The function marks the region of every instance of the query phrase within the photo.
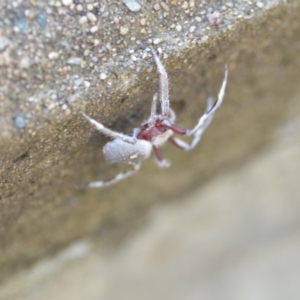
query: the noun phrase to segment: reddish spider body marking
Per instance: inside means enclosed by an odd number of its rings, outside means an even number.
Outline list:
[[[137,136],[137,138],[142,139],[149,141],[152,141],[155,137],[160,135],[170,129],[165,125],[164,125],[162,120],[158,119],[156,119],[154,125],[150,125],[149,123],[144,124],[140,130]]]
[[[164,119],[156,119],[154,125],[150,125],[149,123],[144,124],[140,130],[137,136],[137,138],[144,139],[150,141],[156,136],[160,135],[160,134],[165,132],[168,130],[170,130],[178,134],[184,135],[186,134],[188,130],[175,125],[171,123],[167,125]]]
[[[219,108],[224,98],[228,72],[226,64],[225,67],[225,76],[221,88],[219,92],[217,101],[214,101],[210,94],[208,98],[206,112],[202,115],[193,129],[185,129],[174,124],[176,117],[174,111],[170,108],[168,80],[167,73],[154,49],[151,46],[151,51],[156,63],[157,69],[160,77],[159,81],[160,85],[159,94],[155,93],[153,97],[150,116],[146,122],[142,124],[141,128],[135,128],[132,135],[123,134],[110,129],[83,113],[81,114],[102,133],[111,138],[112,141],[107,142],[103,148],[104,159],[113,164],[127,163],[132,165],[132,169],[118,174],[113,178],[109,180],[92,182],[86,185],[86,187],[106,187],[130,176],[139,170],[142,161],[148,158],[153,150],[155,162],[161,167],[167,167],[171,164],[164,159],[160,147],[168,141],[173,145],[186,151],[193,149],[199,142],[203,133],[210,123],[216,110]],[[175,134],[191,136],[192,140],[190,144],[174,136]],[[160,114],[157,113],[157,103],[158,95],[161,105],[160,110]]]

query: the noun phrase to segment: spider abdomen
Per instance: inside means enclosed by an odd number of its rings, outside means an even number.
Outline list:
[[[105,160],[112,164],[119,164],[124,163],[135,164],[139,163],[150,156],[152,148],[151,143],[145,140],[138,139],[135,144],[130,144],[123,141],[119,139],[114,140],[109,142],[103,147],[103,151]]]

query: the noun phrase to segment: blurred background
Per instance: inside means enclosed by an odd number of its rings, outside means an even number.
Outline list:
[[[155,206],[137,228],[120,239],[104,238],[98,241],[92,240],[79,240],[52,257],[38,262],[31,269],[18,273],[0,286],[0,300],[16,299],[29,300],[43,299],[92,300],[135,300],[170,299],[174,300],[219,299],[267,300],[286,299],[300,299],[300,135],[300,120],[298,114],[300,107],[300,93],[292,100],[286,117],[273,135],[273,143],[239,167],[227,170],[187,197],[174,202]]]

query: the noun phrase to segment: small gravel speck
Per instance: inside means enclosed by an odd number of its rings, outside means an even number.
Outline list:
[[[41,11],[37,14],[36,19],[37,23],[43,28],[45,28],[47,24],[47,17],[44,11]]]
[[[93,4],[89,3],[87,6],[87,9],[91,11],[92,10],[94,9]]]
[[[27,24],[25,18],[22,16],[17,16],[14,20],[14,24],[16,28],[20,30],[24,30],[27,26]]]
[[[160,3],[163,8],[165,11],[169,11],[169,6],[164,2],[162,2]]]
[[[214,13],[208,13],[207,16],[210,26],[216,26],[220,24],[222,20],[222,14],[220,12],[216,11],[212,12]]]
[[[68,6],[72,4],[73,2],[73,0],[62,0],[62,4],[66,6]]]
[[[91,87],[90,86],[90,82],[88,81],[84,81],[84,86],[87,88]]]
[[[97,18],[93,13],[89,12],[86,14],[88,20],[93,23],[97,22]]]
[[[143,26],[145,26],[147,21],[145,18],[143,18],[140,20],[140,24]]]
[[[80,65],[82,59],[79,57],[76,57],[68,59],[67,63],[73,65]]]
[[[83,17],[80,17],[78,21],[80,25],[81,23],[81,25],[87,22],[87,17],[85,16],[81,16]]]
[[[233,7],[233,3],[231,2],[225,2],[225,5],[228,7]]]
[[[0,50],[3,50],[10,45],[11,45],[11,41],[7,38],[3,36],[0,36]]]
[[[178,24],[177,26],[176,24],[176,29],[179,33],[182,29],[182,26]]]
[[[122,0],[122,2],[126,5],[129,10],[133,12],[137,12],[141,9],[141,5],[137,2],[139,1],[133,0]]]
[[[52,52],[51,52],[48,54],[48,58],[52,60],[55,59],[57,59],[59,57],[59,53],[54,51]]]
[[[162,40],[158,38],[156,38],[153,40],[153,44],[157,45],[158,44],[162,42]]]
[[[106,73],[101,73],[100,75],[100,79],[103,80],[105,80],[107,77]]]
[[[160,6],[157,2],[156,4],[154,4],[153,8],[155,8],[153,9],[157,11],[160,10]]]
[[[79,86],[81,85],[84,80],[83,78],[78,78],[74,80],[74,85]]]
[[[94,26],[90,28],[90,32],[92,33],[96,33],[94,32],[98,31],[98,26]]]
[[[17,128],[24,128],[25,126],[25,120],[23,116],[22,115],[18,115],[17,117],[16,115],[14,122],[14,126]]]
[[[30,64],[30,60],[29,57],[25,56],[21,58],[20,63],[20,67],[24,69],[25,69],[29,68],[31,63]]]
[[[181,7],[183,7],[181,8],[185,10],[188,9],[189,6],[187,1],[184,1]]]
[[[128,33],[129,29],[128,27],[122,26],[120,28],[120,34],[122,35],[126,35]]]
[[[76,10],[80,12],[83,11],[83,7],[82,4],[78,4],[76,7]]]
[[[119,24],[120,20],[118,17],[114,16],[113,18],[113,22],[116,24]]]
[[[191,33],[195,31],[196,27],[197,26],[191,26],[189,30],[190,33],[191,31]]]

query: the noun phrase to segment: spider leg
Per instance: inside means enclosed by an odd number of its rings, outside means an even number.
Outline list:
[[[154,146],[153,147],[154,157],[154,161],[156,162],[158,166],[162,168],[166,168],[170,166],[171,164],[168,160],[164,159],[161,151],[158,147]]]
[[[136,143],[136,138],[120,133],[112,130],[104,126],[102,123],[98,122],[95,120],[86,115],[85,113],[81,112],[82,115],[102,133],[109,137],[113,139],[120,139],[127,143],[134,144]]]
[[[182,140],[178,138],[174,137],[169,137],[169,142],[178,147],[184,150],[188,151],[192,149],[197,145],[200,140],[203,133],[206,129],[210,123],[213,117],[215,112],[220,106],[222,102],[224,97],[227,80],[228,72],[227,65],[225,65],[225,74],[224,78],[218,97],[217,101],[213,104],[213,98],[210,91],[207,103],[207,109],[205,115],[201,116],[198,122],[194,128],[185,132],[183,128],[180,133],[180,128],[178,128],[173,125],[169,127],[176,133],[189,136],[193,135],[193,141],[189,144]]]
[[[154,125],[156,117],[157,103],[157,98],[158,96],[156,91],[155,94],[154,94],[151,107],[151,111],[150,116],[148,120],[148,122],[149,126]]]
[[[174,123],[176,119],[176,115],[173,109],[170,108],[169,111],[169,116],[168,121],[172,123]]]
[[[160,86],[160,94],[161,108],[161,112],[163,117],[168,118],[170,112],[169,103],[169,95],[168,78],[167,73],[165,69],[156,52],[153,47],[150,47],[151,50],[156,63],[157,69],[160,76],[159,84]]]
[[[190,144],[189,144],[182,140],[178,138],[174,137],[170,137],[168,141],[173,145],[177,147],[186,151],[188,151],[194,148],[196,144],[194,146],[193,142]]]
[[[106,187],[111,185],[132,175],[137,172],[140,168],[141,164],[133,164],[133,168],[124,172],[121,172],[111,179],[104,181],[99,181],[91,182],[87,184],[79,185],[80,188],[88,188],[90,187],[95,188]]]
[[[210,94],[208,98],[207,109],[207,110],[204,115],[201,116],[198,122],[194,128],[185,134],[189,136],[193,134],[194,138],[192,142],[191,145],[192,149],[200,140],[201,136],[206,129],[210,123],[213,117],[215,112],[220,106],[223,100],[225,92],[226,84],[227,84],[228,70],[227,65],[225,65],[225,74],[221,88],[219,92],[217,101],[212,105],[212,97]]]

